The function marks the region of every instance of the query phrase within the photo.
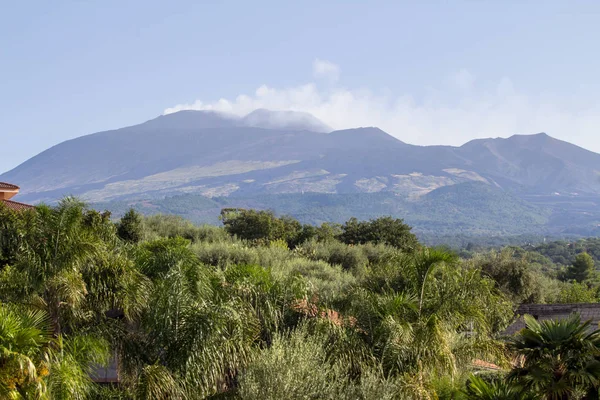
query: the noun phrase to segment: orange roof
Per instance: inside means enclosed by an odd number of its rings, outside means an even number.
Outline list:
[[[474,359],[472,363],[473,367],[489,370],[501,370],[501,367],[498,366],[492,363],[479,359]]]
[[[15,185],[3,182],[0,182],[0,190],[3,189],[7,189],[12,191],[13,190],[19,190],[19,187]]]
[[[34,208],[34,206],[22,203],[9,200],[0,200],[0,201],[4,204],[10,209],[17,211],[32,209]]]

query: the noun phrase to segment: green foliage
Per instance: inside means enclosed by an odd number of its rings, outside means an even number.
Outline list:
[[[309,335],[299,330],[286,337],[279,335],[274,340],[270,348],[259,353],[243,371],[240,379],[239,394],[241,399],[298,399],[313,398],[334,399],[346,397],[344,393],[346,387],[344,370],[338,365],[331,365],[328,361],[328,356],[323,344],[323,339],[313,335]]]
[[[307,239],[309,235],[314,234],[312,230],[304,229],[302,225],[296,220],[290,217],[285,217],[277,218],[272,211],[239,210],[223,209],[221,213],[223,225],[229,234],[240,239],[256,242],[269,243],[270,241],[283,240],[292,248],[297,244]]]
[[[557,303],[595,303],[598,301],[597,294],[597,288],[592,288],[587,285],[588,284],[575,282],[573,283],[564,285],[559,294],[558,293]]]
[[[18,254],[24,244],[24,238],[28,229],[31,229],[31,223],[34,218],[34,211],[21,212],[17,212],[6,207],[3,202],[0,202],[0,270],[7,265],[15,264]]]
[[[281,281],[285,281],[297,277],[301,277],[306,281],[311,297],[315,295],[322,304],[334,304],[345,299],[348,293],[356,283],[356,277],[350,273],[343,271],[339,265],[332,265],[326,262],[318,260],[315,261],[302,258],[293,258],[278,265],[278,267],[272,269],[273,274]]]
[[[600,330],[595,329],[590,332],[589,321],[582,324],[578,315],[574,314],[567,319],[554,321],[538,321],[529,315],[525,316],[527,327],[511,340],[510,347],[517,354],[522,356],[522,363],[513,369],[508,378],[526,393],[536,393],[544,398],[553,399],[575,398],[584,395],[596,392],[599,384],[600,370]]]
[[[411,233],[411,227],[407,225],[400,219],[395,219],[391,217],[381,217],[368,221],[358,221],[355,217],[348,220],[345,224],[341,226],[342,232],[338,237],[343,243],[350,244],[360,244],[371,243],[376,244],[380,243],[392,246],[406,252],[411,252],[416,250],[419,246],[418,241],[415,235]]]
[[[588,253],[594,259],[595,263],[600,261],[600,238],[594,237],[572,241],[559,240],[532,246],[532,250],[549,258],[553,263],[567,266],[572,264],[575,260],[577,255],[583,252]]]
[[[303,244],[296,249],[297,254],[310,259],[324,261],[333,265],[339,265],[345,270],[356,272],[365,267],[368,261],[367,257],[359,246],[347,246],[337,241],[321,242],[311,241]]]
[[[393,399],[504,398],[527,387],[540,394],[550,386],[524,377],[536,375],[537,367],[556,378],[556,369],[568,371],[563,390],[570,396],[594,389],[599,375],[595,372],[596,338],[570,328],[570,334],[535,333],[545,341],[537,351],[532,341],[511,342],[511,354],[500,337],[519,302],[596,301],[597,282],[589,278],[583,283],[559,282],[560,269],[550,258],[528,249],[515,248],[478,254],[469,251],[467,261],[446,249],[421,246],[402,219],[384,218],[362,222],[352,218],[344,225],[305,226],[291,217],[277,217],[268,211],[224,210],[224,227],[197,226],[173,216],[141,217],[132,211],[115,225],[107,213],[94,212],[75,199],[66,199],[55,207],[41,206],[26,214],[0,209],[0,339],[0,398],[102,399],[305,398]],[[515,354],[527,354],[527,362],[507,380],[481,381],[466,378],[474,371],[473,361],[477,359],[507,367]],[[120,385],[100,388],[92,379],[98,366],[111,362],[118,367]],[[568,361],[568,365],[548,360],[545,355]],[[545,330],[530,323],[529,332]],[[548,344],[558,336],[561,346]]]
[[[195,225],[188,221],[178,216],[172,215],[155,215],[144,218],[143,222],[145,239],[149,240],[167,237],[171,238],[180,236],[193,242],[207,242],[211,243],[218,242],[229,242],[230,238],[226,231],[215,226],[206,225],[200,226]]]
[[[577,282],[582,282],[588,279],[590,279],[595,271],[594,260],[589,254],[584,252],[577,255],[574,262],[572,264],[567,270],[566,275],[567,279],[571,279]]]
[[[302,327],[290,333],[277,335],[269,349],[259,352],[241,374],[238,393],[240,399],[304,399],[311,398],[328,399],[355,398],[369,400],[406,398],[406,387],[400,379],[386,378],[381,370],[369,365],[363,365],[364,370],[361,378],[353,381],[348,376],[345,365],[339,362],[328,350],[329,337],[321,333],[310,333],[306,327]]]
[[[140,214],[135,211],[134,209],[130,209],[121,219],[117,225],[117,235],[123,240],[127,242],[133,243],[137,243],[142,239],[143,233],[142,219]]]
[[[525,400],[530,400],[539,399],[539,396],[533,393],[524,393],[517,387],[506,382],[506,381],[498,379],[488,382],[481,378],[475,375],[472,375],[467,382],[466,394],[468,400],[512,400],[516,399]]]
[[[486,254],[476,257],[470,261],[470,263],[492,278],[500,290],[509,296],[516,303],[543,303],[548,297],[547,293],[542,292],[543,287],[539,281],[542,277],[533,270],[526,255],[516,255],[512,249],[506,249],[502,251],[492,251]]]
[[[256,249],[237,243],[233,245],[225,243],[197,243],[191,248],[198,258],[200,262],[207,265],[224,268],[231,265],[244,264],[255,264],[259,263],[259,255]]]

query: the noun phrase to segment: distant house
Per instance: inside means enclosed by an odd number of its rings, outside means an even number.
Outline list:
[[[11,209],[19,211],[33,208],[33,206],[11,200],[14,196],[18,194],[20,189],[18,186],[8,183],[0,182],[0,202],[7,206],[10,210]]]
[[[591,321],[590,328],[598,329],[600,321],[600,303],[575,303],[571,304],[524,304],[520,305],[516,312],[516,320],[503,332],[508,335],[514,335],[526,326],[522,315],[529,314],[539,321],[554,319],[564,319],[574,313],[579,314],[582,322]]]

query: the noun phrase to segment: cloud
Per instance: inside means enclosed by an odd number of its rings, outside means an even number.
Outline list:
[[[262,85],[252,94],[243,94],[233,99],[222,99],[211,102],[198,100],[190,104],[180,104],[164,111],[170,113],[182,110],[213,110],[244,115],[258,108],[301,111],[310,113],[335,129],[371,126],[376,126],[405,142],[422,145],[441,144],[460,145],[475,138],[496,137],[506,137],[519,133],[523,134],[545,132],[555,137],[572,142],[600,153],[600,143],[596,140],[600,122],[600,103],[587,103],[581,100],[544,94],[532,95],[518,90],[510,79],[504,78],[496,82],[479,81],[468,70],[462,70],[441,80],[437,86],[425,88],[419,97],[410,93],[391,94],[389,90],[376,91],[365,89],[354,89],[328,84],[321,88],[317,82],[286,88],[278,88]],[[331,70],[322,66],[314,69],[324,73]]]
[[[339,66],[331,62],[326,60],[322,60],[317,58],[313,62],[313,76],[316,78],[325,78],[335,83],[339,78],[340,70]]]
[[[459,89],[464,91],[469,90],[472,88],[475,82],[475,76],[471,74],[468,70],[462,69],[456,73],[452,78],[451,82]]]

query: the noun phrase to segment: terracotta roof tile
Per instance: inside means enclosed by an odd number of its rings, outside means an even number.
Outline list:
[[[0,200],[3,204],[4,204],[10,209],[18,211],[32,209],[34,208],[34,206],[22,203],[9,200]]]
[[[3,182],[0,182],[0,189],[17,190],[19,189],[19,187],[15,185]]]
[[[479,359],[476,359],[471,362],[474,367],[489,370],[501,370],[501,367],[498,366],[492,363]]]

